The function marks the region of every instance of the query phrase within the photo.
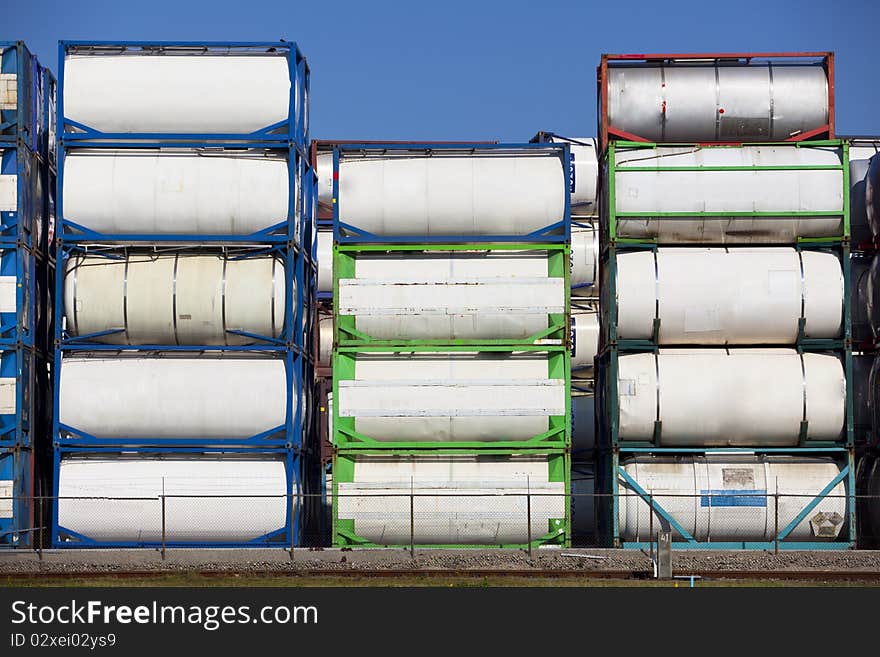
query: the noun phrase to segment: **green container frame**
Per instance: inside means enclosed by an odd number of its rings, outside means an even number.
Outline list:
[[[564,548],[571,546],[571,458],[568,450],[527,449],[489,449],[465,450],[443,449],[435,450],[409,449],[390,452],[386,450],[339,450],[333,456],[332,508],[332,526],[331,533],[332,547],[384,548],[393,547],[401,548],[438,549],[450,548],[459,549],[528,549],[551,545]],[[565,517],[551,519],[546,535],[534,538],[530,543],[502,544],[439,544],[409,543],[388,545],[375,543],[357,535],[352,520],[346,519],[340,520],[338,516],[338,486],[339,482],[350,483],[353,479],[353,466],[355,457],[370,456],[434,456],[438,455],[467,456],[500,455],[504,456],[527,455],[547,455],[550,472],[549,481],[564,481]]]
[[[529,345],[517,346],[491,345],[478,347],[459,345],[440,346],[434,345],[411,345],[400,348],[374,345],[369,347],[337,346],[333,351],[333,429],[331,441],[336,448],[342,450],[380,450],[384,452],[404,450],[417,450],[427,453],[442,453],[446,451],[461,453],[472,449],[505,450],[536,449],[547,450],[568,448],[571,444],[571,394],[566,394],[565,415],[550,416],[550,428],[545,432],[524,440],[434,442],[422,441],[381,441],[357,432],[354,427],[355,417],[339,417],[339,381],[353,379],[356,354],[361,353],[409,353],[424,352],[433,353],[456,352],[543,352],[548,353],[548,378],[563,379],[567,390],[571,387],[571,354],[566,345]]]
[[[613,141],[608,144],[602,163],[606,170],[605,183],[602,192],[605,219],[602,237],[605,244],[657,244],[656,238],[640,238],[622,237],[618,235],[619,219],[656,218],[664,219],[714,217],[728,217],[733,213],[725,212],[646,212],[624,213],[616,212],[616,173],[619,169],[615,165],[615,154],[618,149],[651,149],[660,146],[688,146],[701,149],[722,148],[747,148],[761,146],[777,146],[789,148],[833,147],[841,149],[841,165],[800,165],[744,166],[626,167],[625,172],[700,171],[757,171],[808,170],[841,170],[843,181],[843,204],[842,213],[832,212],[737,212],[733,214],[738,217],[772,217],[787,216],[795,218],[804,218],[842,215],[843,235],[818,238],[798,238],[798,244],[815,244],[847,242],[850,237],[850,198],[849,141],[839,139],[830,139],[795,142],[772,142],[741,144],[707,145],[688,143],[665,143],[625,141]],[[784,243],[773,243],[777,245],[792,245]],[[700,245],[694,242],[691,246]]]
[[[339,315],[338,309],[334,311],[334,345],[347,347],[394,346],[463,346],[482,347],[505,346],[564,345],[568,342],[571,305],[570,282],[570,243],[529,243],[450,244],[333,244],[333,299],[339,299],[339,280],[353,278],[355,274],[355,259],[358,253],[407,252],[450,252],[545,251],[548,255],[548,278],[563,278],[565,294],[565,312],[548,314],[548,328],[522,339],[425,339],[391,340],[378,339],[357,330],[354,315]]]

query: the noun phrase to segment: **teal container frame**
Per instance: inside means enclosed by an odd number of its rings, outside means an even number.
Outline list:
[[[854,452],[853,448],[835,447],[811,447],[794,450],[786,448],[683,448],[660,450],[645,448],[622,447],[603,452],[602,457],[606,462],[600,470],[608,473],[609,481],[604,483],[603,490],[610,490],[612,506],[605,511],[610,514],[600,524],[605,535],[610,535],[611,546],[617,548],[646,550],[651,548],[652,541],[625,541],[621,539],[619,523],[619,500],[621,492],[620,478],[624,479],[629,488],[651,506],[655,514],[667,522],[678,535],[672,542],[673,549],[717,550],[843,550],[854,549],[857,543],[856,474]],[[777,540],[765,541],[698,541],[685,530],[656,500],[625,473],[621,463],[627,456],[642,453],[673,455],[722,455],[726,453],[742,455],[745,451],[759,455],[806,455],[835,457],[841,467],[840,473],[817,495],[808,501],[798,515],[784,527],[780,528]],[[845,482],[847,494],[847,510],[846,537],[833,541],[790,541],[784,540],[840,482]],[[766,494],[761,498],[765,499],[773,495]]]
[[[834,455],[842,465],[840,474],[822,493],[812,500],[790,525],[782,529],[777,541],[709,542],[696,541],[653,501],[656,514],[669,521],[680,537],[673,542],[673,549],[731,549],[822,550],[851,549],[855,547],[857,522],[855,496],[854,413],[851,295],[853,289],[850,254],[850,210],[848,141],[838,139],[809,141],[736,144],[659,144],[651,142],[609,141],[601,159],[606,175],[601,177],[600,201],[602,218],[600,240],[600,346],[597,358],[596,387],[599,448],[597,452],[597,490],[610,494],[611,508],[603,505],[604,513],[600,511],[600,533],[609,538],[611,546],[629,549],[648,549],[652,543],[645,541],[630,542],[621,540],[618,522],[619,481],[623,472],[620,463],[626,456],[641,453],[664,455],[739,453],[805,455]],[[614,156],[616,148],[654,148],[658,146],[689,146],[703,148],[737,148],[776,145],[796,148],[813,147],[836,147],[841,149],[841,166],[667,167],[644,167],[644,171],[683,170],[780,170],[841,169],[843,186],[840,236],[799,239],[795,242],[744,244],[746,248],[788,246],[800,251],[832,251],[840,260],[844,283],[842,335],[835,339],[811,339],[804,336],[804,317],[800,318],[795,344],[745,345],[740,347],[786,347],[799,352],[832,352],[843,362],[846,382],[845,421],[839,441],[805,441],[806,427],[802,424],[799,445],[790,447],[773,448],[754,446],[688,448],[657,446],[663,427],[658,421],[653,442],[621,440],[619,436],[618,358],[628,353],[658,352],[660,323],[656,318],[651,340],[625,340],[617,337],[617,254],[631,251],[719,246],[735,248],[734,244],[698,243],[664,243],[654,238],[635,238],[620,236],[618,219],[655,217],[659,219],[737,216],[756,218],[763,216],[838,216],[834,213],[735,212],[731,213],[677,212],[618,213],[616,209]],[[792,542],[784,539],[840,480],[847,482],[847,537],[831,542]],[[636,485],[633,490],[651,504],[649,494]],[[684,346],[664,343],[663,348]],[[628,166],[627,171],[640,170]]]

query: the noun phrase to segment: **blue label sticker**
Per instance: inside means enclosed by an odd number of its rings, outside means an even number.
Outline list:
[[[576,178],[575,157],[574,153],[570,151],[570,193],[574,195],[576,188]]]
[[[767,493],[766,489],[749,489],[745,490],[723,489],[703,489],[701,492],[701,507],[767,507]]]

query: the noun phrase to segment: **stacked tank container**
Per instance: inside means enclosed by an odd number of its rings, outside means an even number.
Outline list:
[[[310,252],[315,180],[307,154],[309,70],[295,43],[226,43],[60,42],[58,225],[56,241],[54,392],[54,492],[59,498],[52,519],[52,543],[58,547],[123,546],[293,546],[300,540],[309,511],[297,496],[317,492],[313,449],[308,439],[312,413],[311,305],[315,274]]]
[[[570,542],[568,503],[570,428],[569,278],[570,195],[567,183],[569,148],[559,144],[339,144],[333,149],[332,204],[334,214],[333,275],[334,323],[332,424],[332,543],[337,546],[483,546],[564,545]]]
[[[604,173],[602,182],[601,333],[599,380],[602,489],[611,495],[602,515],[602,530],[614,546],[646,548],[661,529],[671,531],[676,548],[848,548],[855,544],[854,487],[848,142],[833,139],[833,59],[827,52],[787,55],[604,55],[599,68],[600,130]]]
[[[571,412],[572,420],[571,525],[573,546],[593,545],[597,542],[595,511],[596,479],[595,474],[596,426],[594,376],[594,360],[598,350],[599,334],[599,220],[597,191],[599,179],[597,138],[593,137],[580,137],[572,138],[541,131],[530,140],[536,143],[565,143],[569,145],[569,185],[571,197],[571,253],[570,276],[571,302]]]
[[[0,547],[36,546],[42,534],[41,504],[32,498],[48,492],[41,488],[46,462],[39,456],[46,452],[47,414],[47,326],[49,319],[46,309],[47,245],[52,229],[52,191],[55,176],[54,141],[54,113],[55,81],[48,69],[43,68],[24,42],[0,42]]]
[[[880,543],[880,456],[880,416],[878,412],[877,378],[880,367],[878,348],[880,332],[880,258],[878,254],[878,240],[880,233],[880,137],[853,137],[849,139],[852,240],[852,274],[857,293],[853,295],[852,303],[854,344],[858,352],[854,354],[856,454],[858,459],[857,484],[859,494],[865,496],[859,500],[859,541],[861,547],[876,548]]]

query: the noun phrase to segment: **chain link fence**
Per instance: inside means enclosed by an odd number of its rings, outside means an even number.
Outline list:
[[[30,547],[39,551],[51,547],[151,547],[163,550],[182,547],[276,547],[291,550],[295,547],[404,547],[413,551],[419,547],[511,547],[530,551],[544,547],[650,547],[661,532],[670,532],[674,542],[721,548],[744,547],[816,547],[816,543],[839,543],[849,547],[852,529],[857,534],[859,547],[880,548],[880,496],[789,494],[705,491],[697,495],[660,492],[607,494],[562,494],[547,492],[393,492],[378,490],[359,493],[276,495],[161,495],[154,497],[6,497],[0,511],[0,547]],[[851,527],[853,509],[858,509],[859,526]]]

